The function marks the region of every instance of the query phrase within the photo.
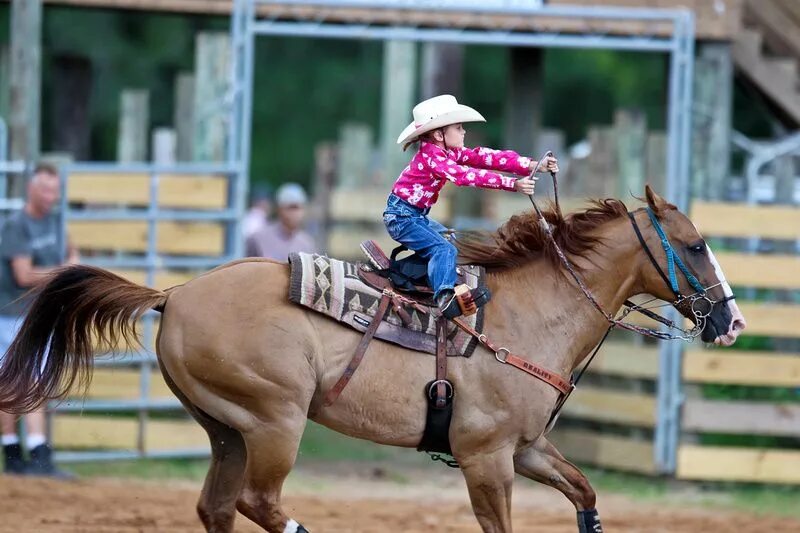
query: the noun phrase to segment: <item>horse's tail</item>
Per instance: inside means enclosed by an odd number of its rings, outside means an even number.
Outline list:
[[[0,367],[0,411],[23,412],[37,408],[48,400],[65,398],[76,381],[84,391],[90,382],[96,346],[111,348],[124,341],[130,345],[140,344],[136,329],[136,321],[150,309],[162,311],[167,299],[167,293],[135,284],[106,270],[88,266],[68,266],[58,270],[32,292],[33,299],[22,325],[7,352]]]

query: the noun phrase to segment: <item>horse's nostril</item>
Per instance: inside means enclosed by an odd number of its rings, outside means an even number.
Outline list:
[[[746,324],[745,320],[741,319],[737,319],[733,321],[732,328],[733,331],[741,331],[745,329],[746,328]]]

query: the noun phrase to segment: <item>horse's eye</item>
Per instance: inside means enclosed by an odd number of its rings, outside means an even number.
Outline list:
[[[695,254],[705,254],[706,248],[705,244],[697,244],[689,246],[690,253],[691,252]]]

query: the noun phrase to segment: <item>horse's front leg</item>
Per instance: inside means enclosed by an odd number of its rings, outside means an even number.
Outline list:
[[[471,454],[467,457],[459,458],[459,464],[466,481],[474,513],[484,533],[510,533],[512,529],[510,512],[511,508],[511,494],[514,475],[513,456],[513,449],[510,445],[488,453],[484,452]]]
[[[575,506],[578,514],[578,533],[602,533],[603,529],[596,508],[596,494],[585,475],[574,465],[565,459],[552,444],[542,436],[534,443],[518,452],[514,457],[514,468],[516,472],[524,477],[546,484],[562,492]]]

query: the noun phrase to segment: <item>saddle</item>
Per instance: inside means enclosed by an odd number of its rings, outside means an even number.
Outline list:
[[[351,263],[314,254],[298,253],[290,255],[291,278],[289,300],[325,314],[364,333],[347,368],[340,379],[325,395],[325,405],[332,405],[344,389],[361,362],[373,337],[395,343],[414,350],[436,355],[435,378],[424,386],[428,407],[425,433],[418,449],[423,451],[450,453],[448,431],[452,412],[453,386],[447,379],[447,356],[470,356],[479,342],[478,335],[483,326],[483,308],[470,307],[468,299],[459,302],[465,314],[455,324],[442,316],[432,298],[433,292],[427,283],[427,262],[414,254],[399,259],[405,248],[400,246],[387,256],[374,241],[365,241],[361,247],[369,262]],[[460,266],[457,270],[458,283],[463,285],[468,295],[470,290],[483,287],[484,268],[476,266]]]

